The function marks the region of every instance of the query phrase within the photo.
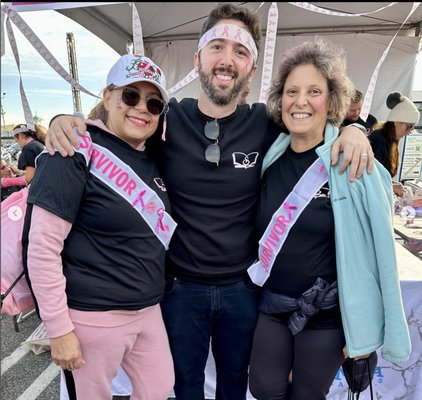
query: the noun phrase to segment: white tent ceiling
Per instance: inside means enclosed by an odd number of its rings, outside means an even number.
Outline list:
[[[298,35],[328,32],[346,33],[375,32],[389,32],[394,34],[406,18],[412,6],[413,2],[405,2],[397,3],[376,13],[357,17],[350,17],[325,15],[300,8],[289,3],[277,3],[279,12],[278,35]],[[136,2],[136,6],[141,20],[145,43],[161,41],[188,39],[197,39],[201,28],[210,10],[216,6],[218,2],[195,2],[191,3],[183,2]],[[101,38],[120,54],[124,54],[126,50],[126,41],[132,38],[132,10],[129,3],[123,3],[81,8],[66,9],[57,11],[74,20]],[[386,2],[316,2],[311,5],[338,12],[356,14],[362,14],[377,10],[390,4]],[[419,7],[408,20],[404,28],[405,33],[416,35],[422,27],[422,7]],[[249,2],[236,2],[254,10],[258,10],[264,33],[267,25],[267,15],[271,3]]]
[[[410,2],[389,3],[385,2],[317,2],[309,4],[337,13],[364,14],[370,15],[349,16],[326,15],[301,8],[290,3],[277,3],[278,11],[278,21],[277,40],[274,61],[275,67],[281,55],[287,50],[302,41],[312,39],[317,35],[323,36],[346,49],[349,74],[358,88],[365,93],[369,87],[372,75],[394,35],[399,31],[380,69],[374,94],[371,102],[370,112],[380,119],[385,118],[388,111],[385,105],[385,99],[389,93],[396,90],[410,97],[414,78],[415,73],[416,57],[421,48],[422,6],[417,8],[402,27],[401,26],[408,16],[414,3]],[[216,6],[217,2],[172,3],[148,2],[137,2],[136,6],[141,22],[146,54],[155,59],[163,68],[167,75],[168,87],[172,87],[181,80],[191,71],[199,33],[210,10]],[[127,44],[132,42],[132,8],[128,2],[120,4],[104,4],[97,6],[57,10],[93,32],[119,53],[123,54],[127,52]],[[263,37],[261,46],[263,50],[269,9],[272,3],[247,2],[239,3],[259,12],[262,25]],[[198,88],[197,79],[180,90],[174,95],[179,99],[183,97],[196,97]],[[258,71],[251,86],[250,102],[258,102],[261,84],[261,76]],[[262,71],[262,49],[258,69]]]

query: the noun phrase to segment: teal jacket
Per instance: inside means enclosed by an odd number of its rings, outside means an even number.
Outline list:
[[[390,174],[377,160],[371,174],[364,173],[361,178],[353,182],[349,182],[348,173],[338,174],[338,166],[331,166],[331,148],[339,133],[337,128],[328,123],[326,127],[324,144],[315,150],[323,161],[327,170],[331,201],[335,223],[336,257],[340,307],[348,354],[353,358],[381,348],[381,357],[391,362],[402,362],[408,360],[411,350],[411,345],[408,327],[403,307],[396,260],[392,216],[392,184]],[[262,172],[285,152],[290,143],[290,135],[281,133],[264,158]]]

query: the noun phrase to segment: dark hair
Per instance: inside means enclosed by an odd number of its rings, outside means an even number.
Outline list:
[[[37,124],[34,124],[34,130],[31,129],[27,127],[27,124],[20,124],[16,125],[13,129],[13,131],[16,129],[24,129],[26,130],[18,133],[21,134],[27,137],[31,137],[45,144],[45,140],[47,133],[47,128],[40,124],[35,123]]]
[[[223,19],[228,19],[237,20],[243,22],[252,36],[257,48],[259,54],[261,31],[259,17],[257,13],[252,11],[246,7],[233,4],[234,3],[223,3],[212,9],[202,27],[200,34],[200,39],[203,34],[216,25]]]
[[[354,87],[346,72],[346,59],[344,50],[318,37],[313,41],[307,41],[291,49],[282,59],[279,67],[277,76],[274,80],[270,89],[267,104],[270,115],[272,115],[276,123],[282,124],[281,101],[286,81],[292,70],[301,65],[314,65],[327,80],[329,95],[329,110],[327,119],[338,127],[343,121],[349,108],[354,91]]]
[[[398,167],[399,152],[398,145],[398,141],[396,138],[396,133],[395,122],[391,121],[387,121],[377,130],[386,140],[388,148],[389,154],[388,165],[387,163],[386,167],[392,177],[396,175]]]

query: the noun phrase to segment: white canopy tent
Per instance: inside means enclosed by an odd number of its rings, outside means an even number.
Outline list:
[[[422,74],[422,70],[416,71],[416,57],[421,47],[422,7],[418,7],[401,28],[414,3],[408,2],[393,3],[329,2],[319,2],[311,4],[333,12],[330,16],[296,6],[291,3],[277,3],[278,13],[278,24],[273,76],[280,58],[285,51],[305,40],[312,39],[317,35],[324,37],[346,49],[349,74],[357,87],[365,93],[368,88],[372,75],[383,53],[396,33],[401,29],[391,46],[379,72],[370,109],[370,113],[381,119],[385,118],[388,112],[385,101],[388,94],[396,90],[410,97],[415,73]],[[166,72],[170,88],[186,76],[193,67],[193,54],[196,49],[200,29],[209,12],[217,3],[211,2],[181,3],[135,3],[141,20],[145,48],[145,52],[159,63]],[[129,4],[110,4],[91,7],[58,10],[63,14],[74,20],[100,37],[120,54],[125,54],[127,42],[132,40],[132,10]],[[270,3],[239,2],[260,14],[263,30],[263,36],[259,61],[259,70],[252,83],[249,102],[259,101],[264,44]],[[195,80],[174,94],[176,98],[196,97],[199,82]],[[366,14],[380,9],[377,13],[358,16],[339,16],[334,13]]]
[[[422,8],[419,3],[405,2],[394,3],[376,2],[365,3],[355,2],[281,3],[237,2],[259,12],[263,30],[258,72],[251,86],[250,102],[259,101],[263,66],[263,53],[270,6],[276,3],[278,11],[278,21],[273,72],[274,76],[279,59],[288,49],[305,40],[313,39],[316,34],[346,48],[349,73],[357,88],[366,93],[372,87],[369,112],[379,119],[384,119],[388,112],[384,101],[391,91],[398,91],[410,97],[415,74],[422,74],[422,70],[416,72],[416,57],[421,47]],[[145,53],[157,61],[165,69],[169,89],[182,80],[193,69],[193,56],[201,27],[209,12],[218,2],[175,3],[157,2],[115,3],[26,3],[7,3],[17,11],[44,9],[55,9],[94,33],[119,53],[126,53],[132,40],[132,4],[135,4],[141,21]],[[173,94],[177,98],[197,96],[198,81],[194,80]],[[374,77],[374,70],[379,74]]]

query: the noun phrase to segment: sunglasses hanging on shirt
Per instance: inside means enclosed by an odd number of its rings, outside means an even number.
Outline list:
[[[213,120],[206,123],[204,130],[204,134],[207,138],[211,140],[215,140],[215,142],[211,144],[206,148],[205,153],[205,159],[209,162],[214,163],[218,166],[220,159],[220,148],[218,143],[218,139],[220,132],[219,125],[217,120]]]

